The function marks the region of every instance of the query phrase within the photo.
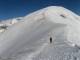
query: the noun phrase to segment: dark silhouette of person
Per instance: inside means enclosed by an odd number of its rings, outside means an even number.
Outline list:
[[[50,43],[52,43],[52,37],[50,37]]]

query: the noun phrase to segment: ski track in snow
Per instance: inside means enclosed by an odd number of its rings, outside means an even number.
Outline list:
[[[33,53],[32,53],[25,59],[28,60],[32,60],[32,58],[37,56],[40,52],[44,50],[44,49],[48,44],[49,43],[45,43],[38,49],[37,50],[37,51]]]

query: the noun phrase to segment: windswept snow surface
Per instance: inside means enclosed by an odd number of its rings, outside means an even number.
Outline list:
[[[26,16],[19,18],[22,20],[15,19],[12,21],[11,25],[7,25],[10,24],[8,19],[7,22],[8,20],[8,24],[6,24],[7,28],[8,29],[4,29],[6,31],[1,32],[0,35],[0,60],[80,60],[80,27],[79,29],[80,24],[80,20],[79,16],[69,10],[59,6],[51,6],[46,8],[45,8],[32,13]],[[5,25],[5,21],[4,20],[4,24],[2,23],[0,23],[4,25],[0,25],[1,29],[3,29],[2,27]],[[52,37],[52,43],[50,43],[50,37]]]

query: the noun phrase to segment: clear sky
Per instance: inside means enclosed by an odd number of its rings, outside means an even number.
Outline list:
[[[79,15],[80,15],[80,0],[0,0],[0,20],[4,19],[8,19],[11,18],[24,16],[32,12],[45,7],[47,6],[51,6],[51,5],[55,6],[59,5],[57,6],[62,6],[71,10]]]

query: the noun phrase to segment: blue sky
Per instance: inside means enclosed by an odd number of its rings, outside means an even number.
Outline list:
[[[58,6],[56,5],[61,6],[62,6],[71,10],[79,15],[80,15],[80,0],[0,0],[0,20],[14,18],[15,17],[19,17],[24,16],[32,12],[45,7],[48,6],[53,6],[51,5],[56,6]]]

